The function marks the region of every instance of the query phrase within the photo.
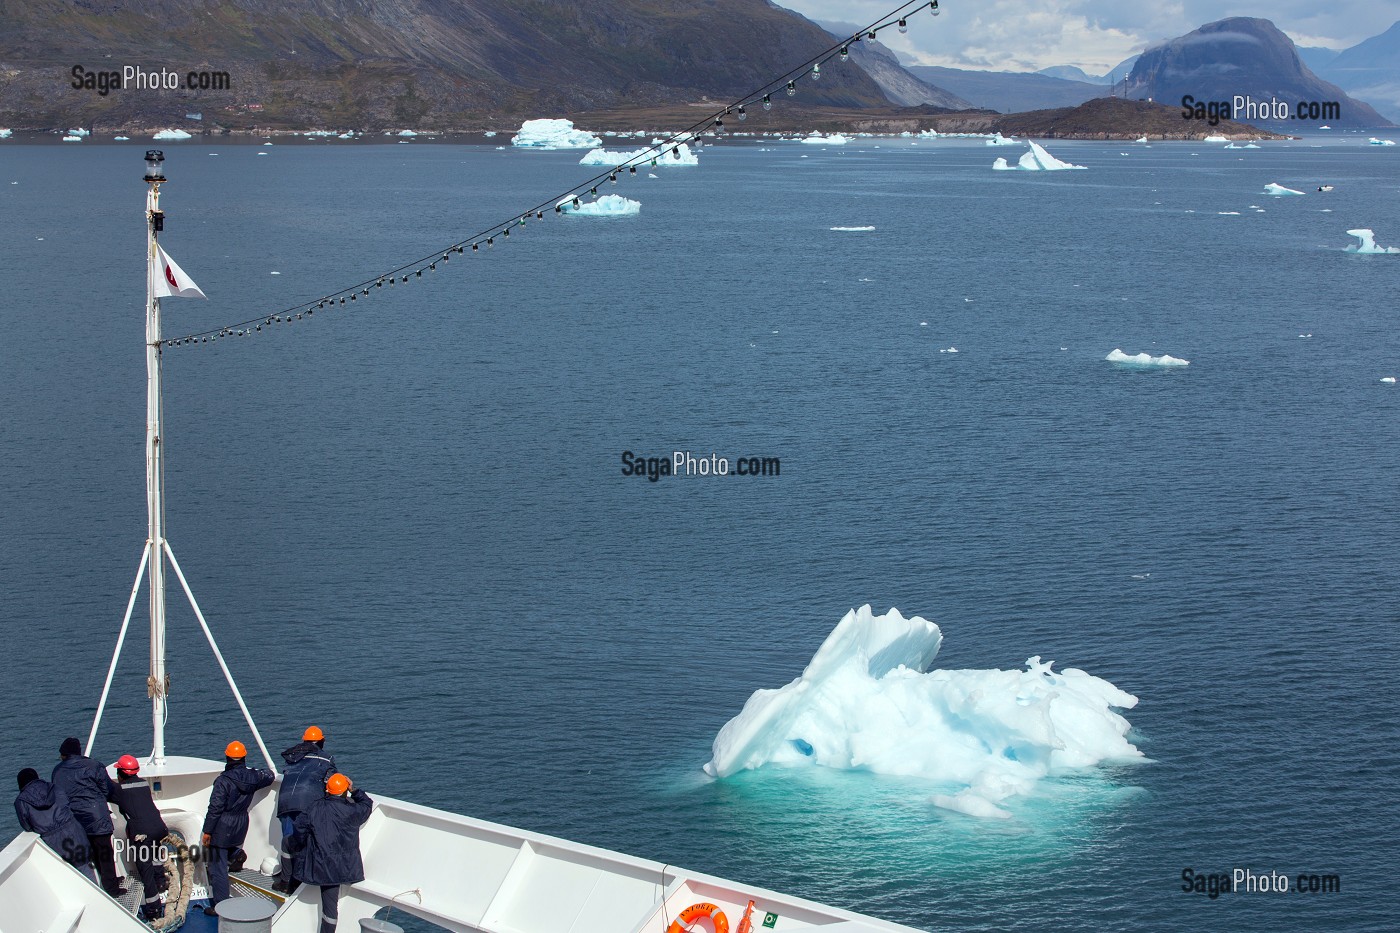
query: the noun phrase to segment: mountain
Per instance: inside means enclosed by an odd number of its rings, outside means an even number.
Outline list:
[[[1347,96],[1341,88],[1317,77],[1301,60],[1291,40],[1267,19],[1235,17],[1208,24],[1188,34],[1144,51],[1128,79],[1128,96],[1175,104],[1187,95],[1204,102],[1231,101],[1237,95],[1258,102],[1278,101],[1292,108],[1299,102],[1336,102],[1341,106],[1339,116],[1324,115],[1321,119],[1270,120],[1246,115],[1248,122],[1298,129],[1323,123],[1371,127],[1388,124],[1371,106]]]
[[[897,105],[908,107],[926,105],[955,110],[972,109],[974,105],[943,89],[922,80],[910,73],[900,62],[897,56],[877,40],[863,39],[849,45],[850,60],[859,65],[879,86],[889,100]],[[818,21],[834,39],[845,39],[857,33],[860,27],[853,24]]]
[[[1138,57],[1133,55],[1102,75],[1090,75],[1077,66],[1053,66],[1041,69],[1035,73],[1062,79],[1092,84],[1109,85],[1121,82],[1122,78],[1129,74]]]
[[[832,40],[816,24],[764,0],[713,0],[690,4],[653,0],[309,0],[293,4],[262,0],[29,0],[0,3],[0,126],[59,127],[82,124],[182,125],[185,112],[201,111],[221,125],[395,127],[485,125],[494,117],[555,116],[590,108],[736,99],[830,46]],[[229,90],[116,90],[71,88],[73,66],[101,74],[127,64],[184,75],[191,70],[227,75]],[[802,103],[846,107],[888,106],[880,86],[857,64],[802,84]]]
[[[1342,53],[1338,50],[1322,47],[1305,47],[1297,46],[1296,50],[1303,63],[1318,76],[1326,77],[1324,69]]]
[[[1077,107],[1034,111],[1004,115],[992,121],[992,128],[1004,135],[1022,138],[1135,139],[1144,135],[1152,139],[1200,139],[1208,135],[1222,135],[1232,139],[1276,138],[1274,134],[1240,122],[1222,121],[1212,127],[1204,122],[1182,121],[1180,109],[1146,101],[1104,97],[1087,101]]]
[[[1394,121],[1400,122],[1400,22],[1396,22],[1384,33],[1366,40],[1335,55],[1331,60],[1322,65],[1318,73],[1346,90],[1372,102],[1378,110]]]
[[[978,107],[988,108],[1002,112],[1017,112],[1058,107],[1071,107],[1093,98],[1108,95],[1109,89],[1105,86],[1077,81],[1071,81],[1034,73],[975,71],[934,66],[910,66],[906,69],[920,79],[948,91]]]

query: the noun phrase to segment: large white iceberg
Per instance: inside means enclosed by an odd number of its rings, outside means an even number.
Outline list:
[[[1153,367],[1170,367],[1189,366],[1189,361],[1164,354],[1159,357],[1153,357],[1145,352],[1129,356],[1120,349],[1115,349],[1105,357],[1107,361],[1126,366],[1146,368]]]
[[[602,145],[601,139],[595,135],[586,131],[575,129],[571,121],[564,119],[537,119],[524,121],[519,131],[512,139],[512,145],[519,147],[550,149],[596,148]]]
[[[618,166],[626,164],[647,165],[654,159],[658,166],[698,166],[698,154],[691,150],[687,143],[664,147],[660,146],[632,151],[619,151],[596,148],[585,154],[580,161],[580,165],[601,166]]]
[[[1275,183],[1269,183],[1264,186],[1264,193],[1276,196],[1303,195],[1304,192],[1284,187]]]
[[[1359,244],[1346,246],[1347,251],[1365,254],[1393,254],[1400,253],[1400,247],[1386,247],[1380,246],[1375,242],[1373,229],[1365,228],[1348,230],[1347,234],[1358,238]]]
[[[1385,146],[1392,146],[1396,145],[1395,141],[1387,139],[1382,139],[1374,137],[1370,137],[1368,141],[1370,145]]]
[[[848,137],[838,133],[825,136],[814,130],[810,135],[799,140],[804,144],[827,145],[846,145],[849,141]]]
[[[935,805],[978,816],[1009,817],[1001,804],[1014,795],[1028,793],[1043,777],[1088,768],[1104,762],[1142,759],[1141,753],[1126,739],[1130,723],[1114,710],[1134,707],[1138,699],[1101,679],[1072,668],[1057,674],[1037,656],[1027,660],[1026,670],[931,670],[943,637],[937,625],[919,617],[906,619],[895,609],[877,617],[868,604],[845,615],[821,645],[799,678],[781,688],[757,690],[717,735],[705,771],[716,778],[767,765],[814,765],[928,779],[938,792],[930,798]]]
[[[1055,170],[1082,169],[1086,167],[1071,164],[1060,160],[1052,156],[1042,147],[1033,141],[1029,141],[1030,150],[1023,154],[1015,166],[1009,165],[1004,158],[997,158],[992,166],[994,170],[1021,170],[1036,171],[1043,170],[1050,171]]]
[[[1013,137],[1005,137],[998,131],[992,138],[985,140],[985,145],[990,146],[1002,146],[1017,145],[1021,142]]]
[[[605,216],[610,217],[639,215],[641,203],[613,193],[602,196],[591,202],[581,202],[575,206],[575,198],[569,197],[560,200],[557,204],[563,214],[585,216]]]
[[[153,140],[180,140],[192,138],[192,134],[180,129],[163,129],[153,135]]]
[[[0,139],[10,138],[12,134],[12,130],[9,128],[0,128]]]
[[[1204,142],[1228,142],[1228,138],[1222,135],[1214,134],[1206,136],[1201,140]]]

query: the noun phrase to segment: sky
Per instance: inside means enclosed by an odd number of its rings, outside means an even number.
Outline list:
[[[1054,65],[1075,65],[1092,74],[1101,74],[1146,47],[1185,34],[1206,23],[1233,16],[1269,18],[1298,45],[1343,49],[1384,31],[1400,18],[1400,0],[1225,0],[1166,0],[1144,3],[1120,0],[940,0],[940,16],[932,18],[927,7],[912,15],[906,36],[892,29],[880,31],[880,41],[900,54],[907,63],[990,70],[1031,71]],[[780,4],[812,19],[864,26],[889,13],[900,0],[780,0]]]

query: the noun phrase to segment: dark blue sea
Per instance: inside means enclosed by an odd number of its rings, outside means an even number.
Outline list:
[[[282,749],[314,721],[355,783],[377,792],[774,888],[931,930],[1374,931],[1395,929],[1400,728],[1400,388],[1381,379],[1400,374],[1399,255],[1353,255],[1347,229],[1368,226],[1382,245],[1400,245],[1400,150],[1325,134],[1242,152],[1207,143],[1048,143],[1085,172],[992,172],[992,159],[1022,152],[969,140],[858,139],[840,148],[751,140],[705,148],[699,168],[646,171],[610,189],[643,203],[636,217],[548,219],[348,308],[164,356],[169,537],[269,744]],[[35,145],[0,142],[0,417],[0,765],[48,769],[64,735],[86,736],[144,541],[143,152],[150,143]],[[791,681],[846,610],[867,603],[939,622],[944,668],[1018,668],[1030,654],[1089,671],[1140,697],[1131,738],[1151,761],[1049,780],[1002,822],[936,809],[919,780],[815,769],[766,769],[715,782],[700,773],[715,734],[755,690]],[[167,145],[164,246],[211,299],[165,301],[167,335],[259,318],[367,279],[487,229],[592,177],[575,153],[499,150],[492,144],[250,144],[198,139]],[[169,751],[212,758],[247,732],[189,610],[171,594]],[[142,601],[95,752],[103,760],[150,750]],[[620,454],[667,455],[780,457],[780,477],[715,479],[624,477]],[[1210,896],[1181,890],[1184,871],[1338,875],[1341,892]],[[1187,368],[1133,370],[1104,361],[1113,349],[1189,359]],[[1270,198],[1270,181],[1307,193]]]

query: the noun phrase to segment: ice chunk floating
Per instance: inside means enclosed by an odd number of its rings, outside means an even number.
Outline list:
[[[634,162],[639,165],[655,160],[656,165],[673,167],[678,166],[698,166],[698,156],[685,142],[668,147],[656,147],[631,151],[617,151],[600,148],[590,150],[580,161],[580,165],[605,166],[619,166]]]
[[[1159,357],[1153,357],[1144,352],[1134,355],[1128,355],[1120,349],[1115,349],[1105,357],[1106,361],[1125,366],[1142,368],[1159,367],[1183,367],[1189,365],[1189,361],[1164,354]]]
[[[896,609],[877,617],[868,604],[845,615],[821,645],[799,678],[781,688],[757,690],[717,735],[706,773],[719,778],[766,765],[812,765],[925,778],[951,793],[932,796],[933,804],[977,816],[1007,818],[1011,813],[1000,805],[1012,797],[1031,792],[1042,778],[1111,762],[1141,760],[1143,756],[1126,738],[1130,723],[1115,710],[1135,707],[1138,699],[1102,679],[1072,668],[1057,674],[1037,656],[1027,660],[1025,671],[930,669],[942,643],[939,626],[917,616],[906,620]]]
[[[584,148],[591,149],[602,145],[601,139],[589,132],[575,129],[571,121],[564,119],[536,119],[524,121],[518,133],[512,139],[512,145],[517,147],[547,149],[563,149]]]
[[[1292,189],[1273,183],[1269,183],[1264,186],[1264,193],[1276,196],[1303,195],[1304,192]]]
[[[1030,150],[1022,155],[1016,166],[1009,165],[1004,158],[997,158],[992,166],[994,170],[1012,170],[1016,169],[1032,171],[1047,170],[1085,169],[1085,167],[1072,164],[1060,160],[1052,156],[1042,147],[1033,141],[1029,141]]]
[[[575,206],[573,197],[563,199],[557,203],[564,214],[583,216],[605,216],[609,217],[630,216],[640,214],[641,203],[618,195],[611,194],[602,196],[591,202],[582,202]]]
[[[1347,230],[1348,235],[1356,237],[1360,243],[1356,245],[1350,245],[1346,247],[1346,251],[1364,254],[1393,254],[1400,253],[1400,247],[1388,247],[1380,246],[1375,242],[1373,229],[1365,228]]]

